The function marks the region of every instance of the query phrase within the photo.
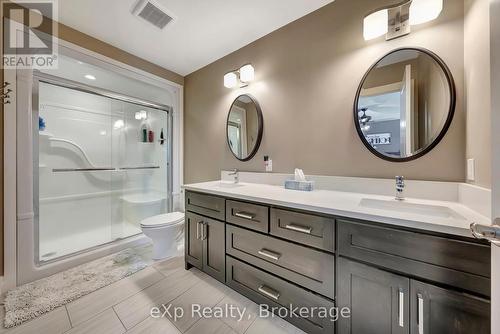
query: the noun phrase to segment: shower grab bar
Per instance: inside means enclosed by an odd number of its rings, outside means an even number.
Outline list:
[[[51,170],[56,173],[61,172],[77,172],[98,171],[119,171],[132,170],[153,169],[158,169],[161,167],[159,166],[146,166],[142,167],[125,167],[117,168],[107,167],[85,168],[55,168]]]
[[[158,169],[161,167],[159,166],[139,166],[135,167],[121,167],[117,169],[124,170],[133,170],[150,169]]]
[[[59,172],[77,172],[96,171],[114,171],[117,169],[115,168],[111,168],[104,167],[102,168],[58,168],[52,169],[52,172],[58,173]]]

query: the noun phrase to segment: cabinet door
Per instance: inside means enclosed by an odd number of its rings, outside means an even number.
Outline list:
[[[225,281],[225,223],[211,219],[205,218],[204,222],[202,235],[203,241],[203,271],[224,283]]]
[[[490,305],[489,301],[466,294],[452,291],[417,281],[411,280],[411,334],[453,333],[454,334],[490,334]]]
[[[339,257],[338,280],[338,308],[349,307],[351,311],[351,318],[339,318],[339,334],[409,334],[409,279]]]
[[[203,247],[202,232],[204,217],[198,215],[190,212],[186,212],[185,217],[185,253],[186,261],[193,266],[201,270],[203,266]]]

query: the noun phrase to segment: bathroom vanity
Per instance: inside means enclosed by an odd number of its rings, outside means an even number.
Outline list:
[[[373,208],[346,211],[347,201],[359,203],[381,199],[365,198],[360,200],[352,194],[329,191],[303,193],[286,190],[276,186],[231,184],[218,181],[186,186],[186,237],[185,250],[186,268],[197,267],[255,302],[273,307],[303,307],[350,308],[350,318],[341,317],[335,322],[329,317],[314,316],[303,318],[291,316],[287,320],[308,333],[416,333],[490,333],[490,245],[468,236],[463,227],[378,216],[368,219]],[[435,215],[434,221],[452,220],[463,213],[450,208],[449,217]]]

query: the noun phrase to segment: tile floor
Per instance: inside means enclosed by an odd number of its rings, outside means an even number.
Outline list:
[[[139,334],[177,334],[181,333],[192,334],[256,334],[267,333],[277,334],[286,333],[299,334],[304,332],[276,317],[267,319],[258,317],[258,305],[240,295],[197,269],[184,270],[184,258],[178,257],[162,262],[158,262],[135,274],[92,293],[42,316],[17,327],[8,330],[0,326],[0,334],[20,334],[29,333],[58,334],[62,333],[75,334],[91,333],[96,334],[118,334],[122,333]],[[239,322],[239,317],[207,318],[193,317],[186,315],[179,319],[169,318],[154,318],[150,316],[151,308],[156,306],[172,304],[172,307],[180,306],[190,310],[193,303],[208,307],[231,305],[246,309],[245,317]],[[3,307],[0,315],[3,320]]]

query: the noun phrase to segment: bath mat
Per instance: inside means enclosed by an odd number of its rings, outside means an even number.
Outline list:
[[[120,252],[73,268],[39,280],[18,287],[8,292],[4,301],[5,313],[4,326],[7,328],[14,327],[77,299],[139,271],[145,268],[147,264],[139,254],[134,249],[127,249]]]

